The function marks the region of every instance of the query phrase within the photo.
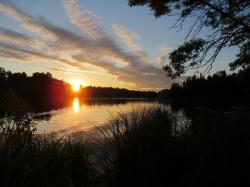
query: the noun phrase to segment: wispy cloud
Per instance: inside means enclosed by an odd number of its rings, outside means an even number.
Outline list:
[[[4,28],[0,26],[0,39],[1,41],[5,41],[19,44],[26,43],[31,43],[32,41],[33,40],[29,37],[25,35],[9,29]]]
[[[166,88],[171,84],[171,80],[166,77],[161,67],[157,67],[157,64],[163,64],[167,58],[167,48],[162,46],[162,51],[155,60],[150,60],[149,56],[135,40],[138,34],[120,25],[114,25],[113,28],[119,39],[108,34],[99,22],[95,15],[85,10],[81,10],[76,0],[64,0],[64,7],[71,23],[79,29],[82,33],[78,34],[51,23],[44,19],[34,17],[20,10],[13,5],[2,0],[0,0],[0,12],[18,21],[28,32],[32,32],[37,35],[33,38],[6,28],[0,27],[0,37],[4,38],[0,43],[0,58],[13,58],[27,60],[31,60],[40,59],[59,62],[72,67],[79,69],[79,71],[91,71],[88,66],[93,66],[99,69],[100,68],[110,75],[114,76],[120,81],[125,82],[137,89],[151,89]],[[38,44],[34,46],[34,41]],[[122,42],[126,46],[121,46]],[[56,70],[60,71],[58,67]]]
[[[70,20],[72,24],[76,26],[77,28],[86,33],[90,36],[94,38],[97,38],[102,37],[106,35],[102,28],[99,24],[96,15],[89,11],[85,10],[81,10],[77,5],[78,0],[64,0],[64,6]]]
[[[39,20],[28,14],[19,9],[12,4],[4,0],[0,0],[0,12],[1,12],[10,17],[16,20],[21,22],[23,27],[28,31],[31,32],[38,34],[43,37],[51,37],[49,32],[46,31],[39,22]]]
[[[139,34],[133,31],[132,31],[125,27],[121,25],[114,24],[113,27],[114,31],[119,38],[122,43],[129,49],[133,51],[140,59],[142,62],[146,63],[150,61],[150,59],[148,55],[144,52],[142,47],[135,41],[138,37],[139,39]]]
[[[160,54],[157,58],[156,60],[156,64],[158,64],[162,66],[167,63],[165,62],[168,61],[169,56],[167,55],[169,55],[169,51],[167,47],[165,45],[161,45],[163,46],[160,46],[161,53]]]
[[[138,36],[138,33],[131,31],[127,29],[123,26],[122,25],[118,25],[114,24],[113,27],[113,28],[115,32],[120,38],[123,43],[129,48],[135,51],[140,51],[142,50],[141,46],[138,45],[135,41],[135,40]]]

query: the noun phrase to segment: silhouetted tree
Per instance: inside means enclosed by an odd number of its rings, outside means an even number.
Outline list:
[[[229,64],[232,70],[233,70],[239,67],[249,66],[250,62],[250,10],[250,0],[223,0],[225,1],[217,0],[129,0],[129,6],[148,5],[154,13],[157,18],[163,15],[179,15],[179,18],[173,27],[181,27],[186,18],[191,17],[195,17],[195,20],[188,33],[185,42],[175,50],[170,53],[170,58],[171,62],[170,65],[166,65],[164,68],[168,75],[174,77],[184,73],[188,70],[193,69],[197,69],[201,67],[206,66],[205,72],[209,71],[212,67],[214,61],[222,49],[226,47],[236,46],[240,48],[240,51],[235,61]],[[199,34],[205,26],[210,28],[212,32],[200,38]]]

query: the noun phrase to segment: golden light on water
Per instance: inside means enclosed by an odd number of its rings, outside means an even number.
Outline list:
[[[77,113],[79,112],[79,109],[80,107],[78,98],[74,98],[73,105],[74,112]]]

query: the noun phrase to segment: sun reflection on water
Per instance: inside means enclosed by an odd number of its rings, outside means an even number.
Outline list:
[[[73,105],[74,112],[77,113],[79,112],[79,109],[80,107],[78,98],[76,98],[78,97],[74,98]]]
[[[37,125],[38,133],[43,134],[44,132],[48,133],[57,132],[75,132],[78,130],[84,131],[93,130],[93,127],[100,126],[104,125],[119,112],[128,113],[134,110],[137,110],[143,108],[163,106],[157,102],[145,101],[137,101],[133,100],[129,101],[123,100],[109,100],[109,101],[97,99],[82,99],[79,97],[73,97],[68,106],[57,110],[52,110],[40,115],[46,115],[49,119],[37,119],[36,121]]]

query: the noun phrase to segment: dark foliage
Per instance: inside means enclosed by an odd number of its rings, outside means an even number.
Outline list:
[[[181,85],[177,84],[173,84],[169,90],[160,91],[159,95],[164,99],[165,98],[195,100],[209,100],[213,99],[219,102],[225,100],[233,102],[238,100],[239,101],[245,101],[250,99],[250,88],[249,84],[250,78],[250,68],[248,68],[240,71],[236,74],[227,75],[225,71],[218,72],[212,76],[209,76],[206,78],[202,76],[198,77],[194,76],[189,78]]]
[[[79,140],[74,142],[70,139],[67,138],[63,139],[57,139],[53,136],[45,138],[34,135],[36,129],[29,116],[26,115],[12,118],[4,120],[0,120],[0,172],[1,186],[6,187],[24,186],[27,187],[38,186],[42,187],[49,186],[63,186],[67,187],[72,186],[92,186],[94,181],[92,180],[93,172],[89,156],[90,152],[85,146],[85,144]]]
[[[16,106],[13,105],[12,110],[16,110],[13,108],[23,109],[25,104],[28,105],[25,109],[38,110],[45,110],[53,108],[57,108],[65,105],[66,100],[72,95],[71,86],[63,81],[53,78],[50,73],[35,73],[31,76],[27,76],[25,72],[19,73],[13,73],[9,71],[5,71],[2,67],[0,70],[0,97],[1,95],[0,109],[1,111],[5,110],[7,112],[11,111],[7,108],[11,105],[8,104],[15,102]]]
[[[248,170],[250,163],[249,159],[250,153],[249,149],[250,141],[250,126],[249,128],[250,119],[247,112],[233,112],[227,113],[216,111],[201,110],[192,108],[192,111],[188,110],[188,114],[189,120],[179,120],[169,113],[161,109],[155,109],[140,112],[136,111],[128,115],[123,115],[113,121],[112,129],[113,137],[111,142],[112,148],[106,148],[106,157],[104,166],[110,186],[213,186],[242,185],[246,182],[249,185]]]
[[[156,17],[159,17],[165,15],[179,15],[179,18],[173,27],[175,28],[179,27],[182,28],[182,23],[188,18],[193,18],[194,22],[187,34],[186,40],[182,45],[172,52],[170,54],[171,63],[164,68],[169,76],[176,77],[190,69],[197,69],[206,66],[205,72],[209,71],[212,67],[213,63],[220,52],[223,48],[235,46],[240,49],[240,53],[236,56],[236,60],[230,64],[231,69],[235,69],[239,67],[249,66],[250,62],[249,52],[250,48],[250,18],[249,20],[250,12],[250,0],[223,0],[225,1],[217,0],[129,0],[129,6],[141,6],[146,5],[150,7]],[[209,28],[209,32],[205,35],[202,29],[206,27]]]
[[[81,97],[88,98],[155,98],[157,97],[157,93],[153,91],[138,91],[125,89],[108,87],[95,87],[89,86],[84,88],[83,88],[78,95]]]

